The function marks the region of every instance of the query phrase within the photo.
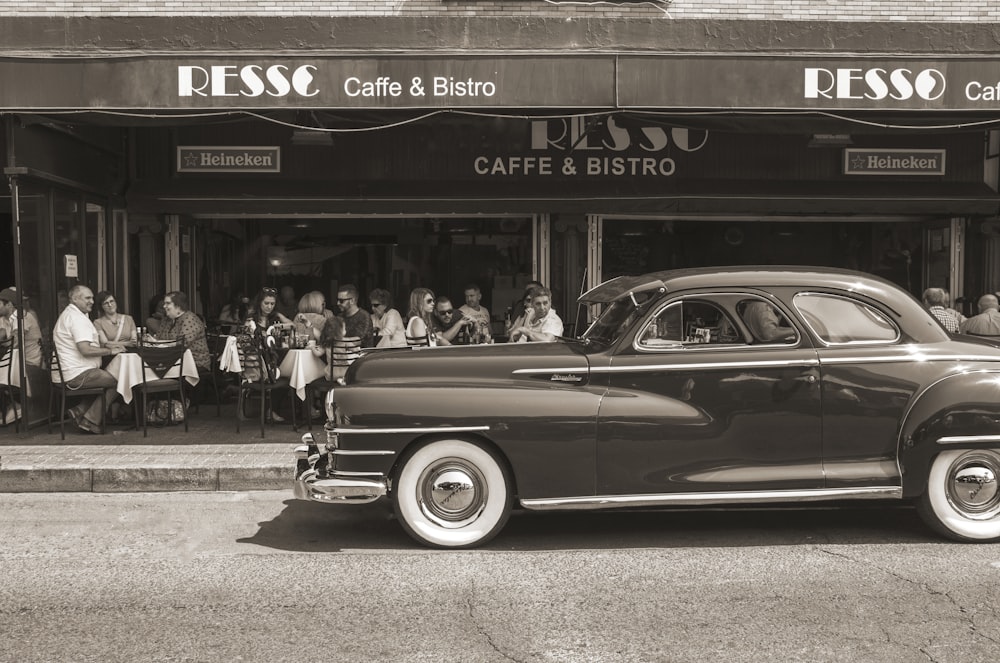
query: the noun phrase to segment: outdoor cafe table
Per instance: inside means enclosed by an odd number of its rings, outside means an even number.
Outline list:
[[[299,400],[305,401],[306,397],[305,391],[308,384],[325,375],[326,363],[309,349],[290,349],[288,350],[277,350],[278,354],[285,353],[278,367],[280,377],[287,377]],[[219,359],[220,368],[232,372],[238,372],[242,371],[235,336],[229,336]]]
[[[115,377],[118,383],[117,389],[126,404],[131,403],[133,387],[141,385],[143,381],[142,359],[137,352],[122,352],[114,357],[105,369]],[[180,374],[193,386],[199,382],[199,374],[190,349],[184,351]],[[146,381],[153,381],[161,379],[152,369],[146,368]],[[178,367],[173,367],[162,377],[167,378],[178,378]]]

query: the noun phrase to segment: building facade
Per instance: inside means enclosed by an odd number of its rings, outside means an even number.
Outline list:
[[[916,293],[933,284],[968,299],[1000,288],[999,158],[1000,148],[1000,49],[993,36],[1000,17],[996,3],[764,2],[751,7],[725,2],[422,1],[418,2],[283,2],[279,10],[258,2],[169,3],[51,3],[41,12],[26,3],[0,2],[0,102],[6,175],[0,208],[2,278],[17,285],[48,330],[74,284],[113,290],[135,319],[146,318],[150,299],[169,290],[185,290],[208,322],[231,297],[271,285],[333,293],[344,283],[390,289],[404,315],[410,290],[420,285],[459,300],[467,283],[478,284],[497,324],[531,278],[549,284],[563,319],[583,326],[590,312],[574,310],[575,295],[609,277],[673,267],[737,264],[813,264],[855,268],[884,276]]]

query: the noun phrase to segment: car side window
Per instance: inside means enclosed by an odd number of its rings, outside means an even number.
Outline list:
[[[759,298],[741,300],[737,306],[737,311],[753,337],[753,343],[758,344],[795,344],[798,340],[798,333],[781,311],[769,302]]]
[[[661,349],[671,347],[709,345],[744,344],[744,340],[727,312],[716,304],[708,301],[691,299],[675,302],[663,309],[651,320],[640,334],[639,346],[648,349]]]
[[[820,340],[829,345],[888,343],[895,342],[900,336],[898,328],[881,312],[862,302],[840,296],[821,293],[799,293],[793,298],[793,303],[808,325]]]

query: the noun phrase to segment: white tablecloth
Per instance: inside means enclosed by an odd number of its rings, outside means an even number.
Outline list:
[[[21,388],[20,373],[20,354],[19,349],[14,349],[10,351],[10,358],[11,363],[10,370],[10,385],[16,388]],[[8,384],[8,367],[4,366],[0,371],[0,384]],[[27,390],[27,396],[31,397],[30,388],[30,380]]]
[[[143,383],[141,357],[136,353],[124,352],[115,356],[105,369],[118,380],[117,390],[121,395],[125,403],[130,403],[132,399],[132,388]],[[191,351],[185,350],[180,371],[186,380],[193,386],[199,382],[199,375]],[[152,381],[160,379],[152,369],[146,369],[146,381]],[[164,378],[178,378],[178,371],[175,366],[165,374]]]
[[[326,364],[309,349],[290,349],[279,365],[280,376],[289,378],[290,384],[296,391],[298,398],[304,401],[306,397],[305,388],[308,384],[324,375]]]

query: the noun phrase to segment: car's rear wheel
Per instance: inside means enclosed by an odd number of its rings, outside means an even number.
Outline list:
[[[510,515],[512,499],[512,484],[506,464],[491,450],[480,444],[466,440],[449,439],[434,441],[418,448],[402,460],[393,488],[393,503],[396,515],[407,533],[420,543],[436,548],[468,548],[480,545],[490,540],[502,529]]]
[[[1000,450],[952,450],[943,452],[935,458],[928,479],[927,489],[918,502],[918,512],[928,525],[943,535],[959,541],[982,542],[1000,541]]]

